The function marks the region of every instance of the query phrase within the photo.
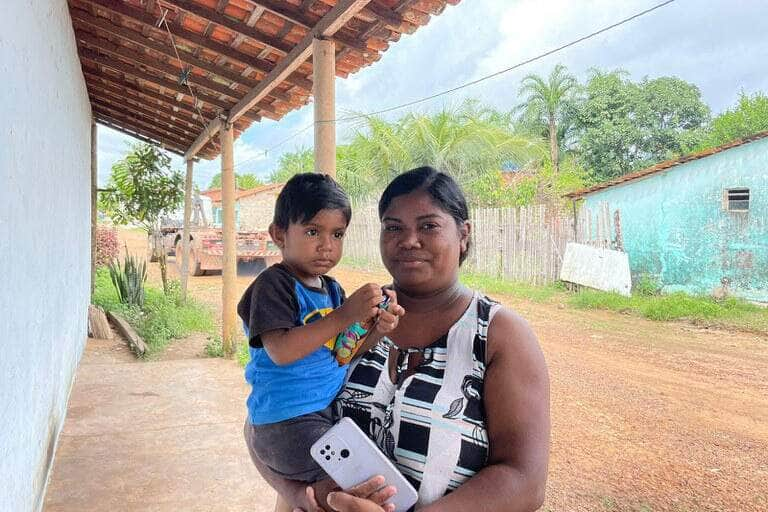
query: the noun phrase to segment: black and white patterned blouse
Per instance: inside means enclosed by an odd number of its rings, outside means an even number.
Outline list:
[[[416,508],[429,504],[455,489],[487,464],[488,444],[483,398],[483,389],[486,365],[486,346],[488,326],[499,305],[476,292],[469,307],[448,332],[425,349],[418,350],[424,354],[423,361],[408,378],[397,377],[398,383],[393,383],[387,370],[393,340],[386,338],[356,362],[350,371],[347,383],[337,400],[340,414],[354,420],[377,444],[418,491],[419,499]],[[397,375],[402,375],[408,367],[408,351],[400,350],[397,363]]]

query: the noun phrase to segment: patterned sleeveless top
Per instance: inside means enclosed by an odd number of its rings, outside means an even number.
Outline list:
[[[487,465],[488,444],[483,397],[483,391],[486,363],[486,346],[488,327],[500,305],[475,292],[469,307],[448,332],[426,348],[418,351],[424,354],[423,361],[408,378],[399,377],[393,384],[388,371],[390,352],[393,342],[385,337],[373,349],[353,363],[346,385],[336,401],[339,414],[355,421],[393,462],[401,473],[413,484],[419,495],[418,508],[429,504],[455,489]],[[408,367],[409,351],[401,350],[397,362],[398,376],[402,375]]]

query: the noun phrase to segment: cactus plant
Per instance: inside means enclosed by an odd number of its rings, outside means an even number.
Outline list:
[[[126,248],[126,254],[122,268],[119,261],[114,261],[110,263],[109,270],[112,282],[116,289],[119,299],[121,303],[139,306],[143,306],[145,297],[144,283],[146,282],[146,261],[139,262],[136,258],[128,253]]]

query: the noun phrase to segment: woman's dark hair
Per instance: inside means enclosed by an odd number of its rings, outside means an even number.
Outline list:
[[[290,223],[299,223],[303,224],[309,221],[321,210],[325,209],[340,210],[348,225],[351,219],[351,205],[348,197],[344,191],[330,176],[317,173],[299,173],[289,179],[278,196],[275,208],[273,222],[276,226],[282,229],[287,229]]]
[[[380,221],[394,199],[403,195],[422,190],[428,193],[436,205],[452,217],[459,227],[470,218],[465,196],[459,184],[450,176],[429,166],[414,168],[400,175],[390,182],[382,194],[378,206],[378,210]],[[468,241],[466,250],[461,253],[459,263],[463,263],[468,253],[470,245]]]

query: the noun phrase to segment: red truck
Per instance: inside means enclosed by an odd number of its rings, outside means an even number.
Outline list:
[[[206,201],[210,206],[210,200],[204,196],[197,195],[194,200],[193,215],[190,224],[190,253],[189,272],[195,276],[202,276],[209,270],[221,270],[223,266],[223,238],[221,229],[210,226],[207,220],[211,214],[206,215]],[[278,248],[272,241],[268,231],[242,231],[237,233],[237,262],[251,262],[258,272],[282,259]],[[156,261],[155,247],[160,242],[168,255],[176,255],[177,264],[181,266],[182,244],[182,222],[177,219],[165,218],[161,224],[159,241],[156,237],[150,237],[149,242],[150,261]]]

